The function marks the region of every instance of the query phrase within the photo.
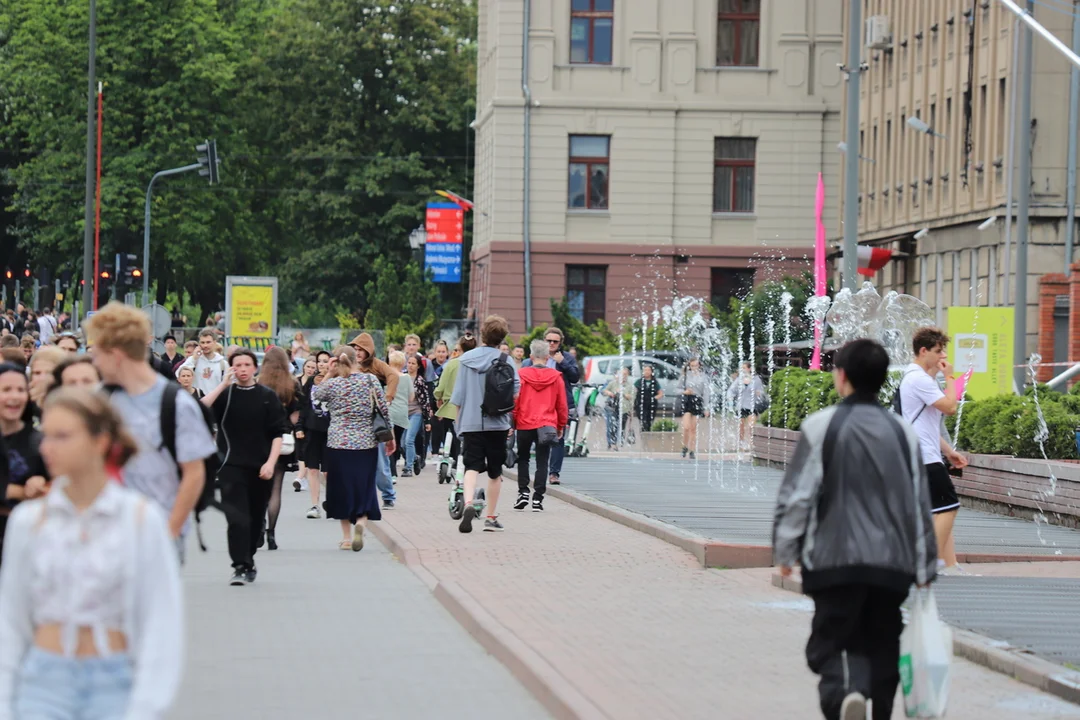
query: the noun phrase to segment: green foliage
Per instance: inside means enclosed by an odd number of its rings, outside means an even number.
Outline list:
[[[752,345],[760,346],[768,343],[768,320],[772,320],[774,324],[774,343],[784,342],[785,315],[781,301],[782,294],[787,291],[793,296],[790,316],[792,341],[808,340],[813,334],[813,328],[804,313],[807,300],[813,296],[813,282],[810,273],[806,272],[799,278],[787,276],[777,281],[768,281],[755,288],[743,299],[731,298],[727,308],[716,308],[716,317],[720,325],[728,329],[734,354],[739,355],[738,343],[740,336],[748,346],[744,349],[749,354],[751,337],[750,328],[753,323]]]
[[[679,430],[679,425],[676,420],[669,418],[659,418],[654,421],[651,427],[651,431],[656,432],[673,432]]]
[[[959,423],[958,447],[969,452],[981,454],[1010,455],[1023,458],[1042,458],[1042,452],[1036,439],[1040,426],[1036,404],[1030,393],[1024,397],[1008,394],[976,401],[969,399],[965,401]],[[769,385],[771,408],[759,419],[764,425],[797,430],[807,416],[841,400],[833,387],[831,374],[791,367],[776,370]],[[1044,442],[1046,454],[1051,459],[1074,459],[1078,457],[1074,432],[1080,425],[1080,395],[1056,393],[1040,389],[1039,400],[1046,422],[1048,434]],[[881,403],[889,404],[893,392],[888,384],[882,390]],[[947,427],[951,434],[956,428],[956,415],[946,418]]]
[[[160,303],[178,289],[191,293],[191,303],[207,312],[222,306],[225,275],[276,274],[281,278],[281,308],[302,304],[357,313],[367,309],[365,290],[378,257],[403,266],[409,258],[407,234],[423,222],[425,205],[439,188],[469,194],[470,122],[474,116],[476,2],[461,0],[434,3],[421,0],[186,0],[98,1],[97,75],[105,82],[102,157],[102,255],[141,251],[145,189],[154,172],[194,163],[194,145],[209,136],[218,139],[222,183],[211,188],[196,172],[164,179],[154,186],[150,269]],[[0,4],[0,233],[0,261],[81,270],[86,86],[88,4],[35,0],[6,0]]]
[[[832,373],[817,371],[811,371],[796,367],[786,367],[776,371],[769,382],[770,408],[760,417],[760,422],[765,425],[793,430],[798,430],[803,420],[809,415],[831,405],[838,403],[840,399],[834,387]]]
[[[387,343],[402,343],[406,334],[415,333],[426,343],[433,340],[437,324],[439,297],[438,287],[430,279],[425,277],[416,262],[407,263],[400,274],[392,260],[380,257],[375,259],[374,268],[375,278],[367,283],[364,288],[369,307],[364,317],[363,327],[384,329]]]
[[[551,309],[553,320],[552,325],[561,329],[564,334],[564,346],[568,347],[573,346],[578,348],[578,362],[589,356],[618,354],[619,349],[618,340],[605,321],[600,320],[588,325],[572,316],[565,301],[551,299]],[[522,343],[542,337],[548,325],[535,327],[520,339]]]
[[[340,315],[351,316],[343,305],[327,305],[315,303],[295,303],[279,309],[281,310],[281,324],[299,328],[319,328],[342,327],[340,320]],[[348,326],[349,330],[359,326],[354,317]]]

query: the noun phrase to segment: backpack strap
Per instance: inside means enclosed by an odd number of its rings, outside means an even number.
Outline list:
[[[917,370],[908,370],[902,377],[901,381],[900,386],[897,387],[897,393],[899,394],[901,390],[903,382],[910,375],[916,372],[920,372]],[[911,422],[913,424],[919,417],[926,408],[927,406],[924,402],[923,406],[913,418]]]
[[[176,383],[169,383],[163,392],[160,414],[160,427],[162,442],[161,447],[167,450],[175,463],[177,463],[177,450],[176,446],[178,393],[183,389]]]

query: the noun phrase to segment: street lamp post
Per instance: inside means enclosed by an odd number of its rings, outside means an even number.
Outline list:
[[[95,193],[96,105],[96,0],[89,0],[88,85],[85,193],[84,209],[83,288],[83,308],[91,308],[94,283],[93,231],[95,212]]]

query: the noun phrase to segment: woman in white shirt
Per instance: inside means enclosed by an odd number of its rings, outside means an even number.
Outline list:
[[[47,496],[19,504],[10,517],[0,572],[0,720],[27,718],[118,720],[155,720],[164,716],[174,698],[181,678],[183,623],[178,561],[163,513],[156,504],[108,479],[106,460],[122,465],[137,451],[135,441],[123,430],[107,399],[81,388],[60,388],[46,399],[43,413],[41,453],[56,482]]]

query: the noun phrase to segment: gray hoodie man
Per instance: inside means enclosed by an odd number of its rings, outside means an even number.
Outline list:
[[[490,368],[492,363],[501,354],[497,347],[480,346],[462,355],[459,361],[461,368],[449,403],[458,407],[456,426],[458,434],[465,433],[500,430],[507,431],[511,428],[511,414],[496,416],[485,416],[481,411],[485,386],[485,373]],[[520,379],[515,367],[515,396],[520,390]]]

